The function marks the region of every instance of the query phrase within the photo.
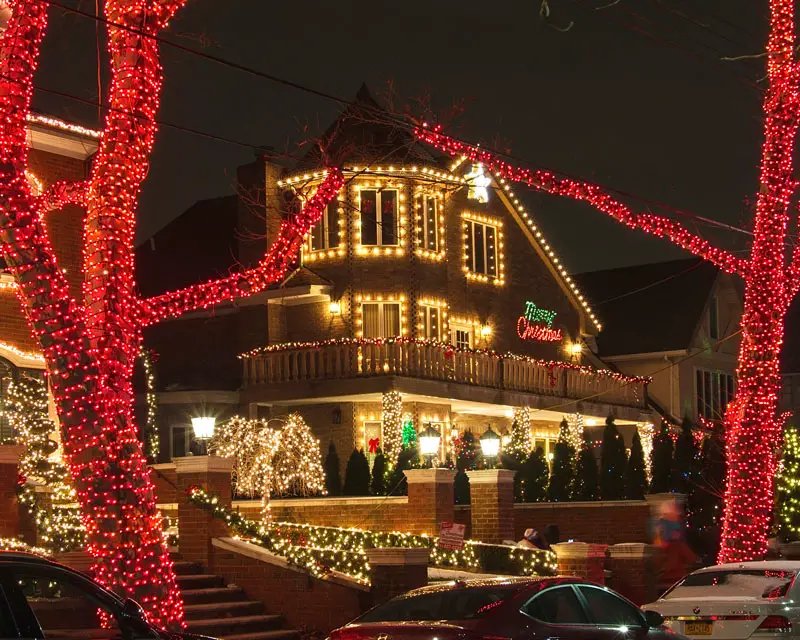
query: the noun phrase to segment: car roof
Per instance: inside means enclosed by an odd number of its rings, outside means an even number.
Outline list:
[[[0,550],[0,561],[11,561],[41,563],[51,565],[62,566],[51,558],[30,552],[20,551],[14,551]]]
[[[748,570],[771,570],[794,571],[800,571],[800,561],[778,560],[771,560],[769,561],[758,561],[738,563],[730,563],[706,567],[693,572],[698,573],[721,571],[739,570],[743,569]]]
[[[408,592],[400,597],[406,597],[456,589],[472,589],[485,588],[508,587],[520,591],[529,586],[545,583],[563,583],[586,582],[579,578],[562,576],[529,576],[525,577],[505,576],[462,580],[451,580],[418,588]]]

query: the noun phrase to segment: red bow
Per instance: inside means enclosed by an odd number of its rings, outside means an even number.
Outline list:
[[[379,438],[373,438],[368,441],[368,450],[370,454],[377,454],[379,446],[380,440]]]

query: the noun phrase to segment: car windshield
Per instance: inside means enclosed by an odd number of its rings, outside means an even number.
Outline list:
[[[513,595],[517,590],[513,588],[482,588],[443,590],[411,596],[401,596],[373,609],[360,618],[358,622],[428,621],[449,620],[467,620],[481,617]]]
[[[777,598],[785,596],[798,572],[778,569],[759,570],[753,569],[738,569],[736,570],[721,570],[697,572],[689,575],[669,592],[663,596],[664,600],[685,597],[696,597],[700,591],[709,596],[728,596],[762,598]]]

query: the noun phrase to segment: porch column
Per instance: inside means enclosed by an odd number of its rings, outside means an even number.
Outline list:
[[[190,487],[197,486],[218,497],[220,506],[230,508],[232,500],[231,477],[233,460],[214,456],[191,456],[174,459],[178,489],[178,523],[179,533],[178,548],[184,560],[197,563],[207,567],[212,547],[211,542],[213,538],[230,536],[229,529],[224,522],[207,511],[196,506],[190,502],[186,493]]]
[[[489,470],[467,471],[470,485],[471,507],[471,536],[473,540],[490,543],[501,543],[506,540],[514,540],[514,479],[515,471],[504,469],[491,469]]]
[[[454,518],[454,480],[456,472],[448,469],[432,468],[430,469],[413,469],[404,471],[408,484],[408,503],[410,531],[417,534],[426,533],[433,536],[439,536],[439,525],[443,522],[452,522]]]

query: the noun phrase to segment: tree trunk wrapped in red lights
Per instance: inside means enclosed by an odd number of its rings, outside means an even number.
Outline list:
[[[439,127],[419,126],[416,132],[419,138],[454,156],[482,163],[505,180],[522,183],[549,193],[584,201],[626,225],[662,237],[730,272],[739,274],[745,281],[744,313],[742,318],[737,393],[725,416],[728,469],[719,562],[738,562],[760,558],[766,553],[768,529],[772,517],[774,481],[783,420],[777,413],[780,383],[779,358],[783,340],[785,312],[800,286],[800,249],[788,258],[785,250],[790,200],[798,184],[792,176],[800,97],[798,86],[800,71],[796,59],[794,0],[770,0],[770,32],[766,54],[769,84],[764,101],[764,139],[760,169],[760,188],[757,200],[750,259],[741,259],[692,233],[675,220],[647,213],[636,213],[601,187],[549,173],[514,167],[493,154],[443,134]]]
[[[112,75],[108,112],[100,145],[87,184],[55,184],[44,194],[35,197],[25,175],[27,164],[26,118],[30,110],[34,74],[47,24],[47,1],[19,0],[8,3],[13,14],[0,40],[0,250],[19,284],[18,295],[43,351],[61,425],[65,454],[79,498],[96,575],[103,584],[140,602],[152,623],[168,629],[183,625],[183,606],[161,532],[150,475],[133,420],[132,366],[141,346],[141,325],[257,292],[284,278],[305,235],[344,183],[340,170],[332,169],[299,215],[282,226],[279,238],[257,268],[148,301],[139,299],[135,286],[133,249],[137,203],[154,142],[162,76],[155,37],[187,0],[107,0],[105,4]],[[84,260],[85,280],[83,301],[72,299],[42,221],[43,212],[68,203],[86,206]]]

